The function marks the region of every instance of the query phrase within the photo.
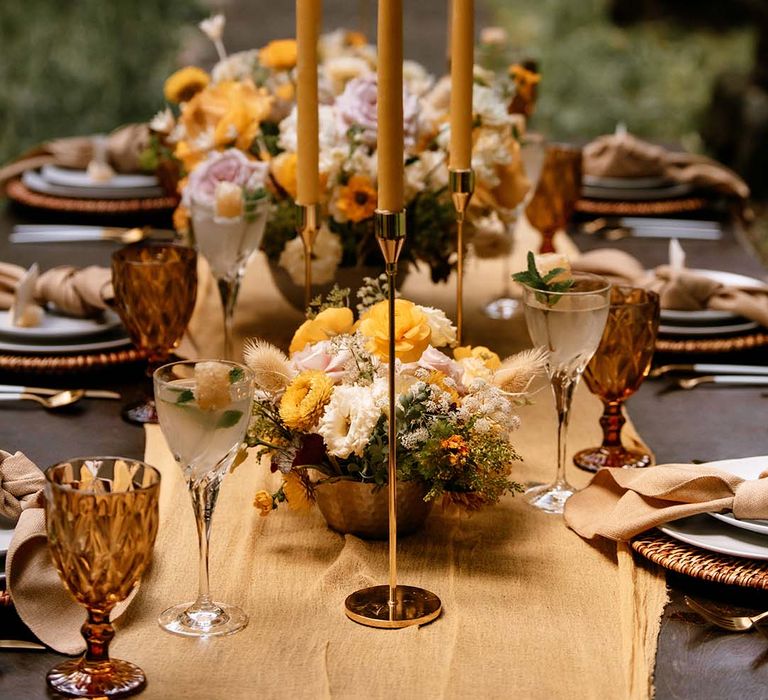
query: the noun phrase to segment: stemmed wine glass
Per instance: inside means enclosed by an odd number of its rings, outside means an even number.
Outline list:
[[[553,238],[556,232],[566,226],[571,219],[581,192],[582,156],[580,149],[565,145],[549,145],[546,150],[543,164],[536,188],[526,208],[526,213],[529,223],[542,233],[542,240],[539,252],[544,253],[554,252]]]
[[[114,291],[114,306],[135,345],[148,354],[147,374],[151,376],[155,368],[166,361],[182,339],[194,309],[197,290],[197,254],[193,249],[170,243],[152,242],[129,246],[116,251],[112,257],[112,279]],[[130,422],[140,424],[157,422],[155,406],[150,396],[146,395],[137,402],[125,406],[122,413],[124,418]]]
[[[196,637],[230,635],[244,628],[249,619],[239,607],[213,601],[209,590],[208,549],[212,517],[221,483],[238,453],[248,427],[254,391],[253,373],[242,365],[225,361],[185,361],[165,365],[154,372],[155,397],[160,426],[176,461],[181,467],[191,495],[199,541],[199,591],[197,600],[176,605],[164,611],[159,618],[159,625],[171,633]]]
[[[543,291],[523,284],[524,311],[529,333],[534,344],[545,349],[547,353],[547,371],[553,391],[558,418],[557,449],[557,470],[555,480],[548,484],[531,486],[525,493],[526,500],[535,507],[550,513],[562,513],[565,502],[574,491],[565,478],[566,450],[566,436],[573,393],[584,369],[600,343],[608,314],[610,286],[605,278],[587,273],[571,273],[573,285],[565,292]]]
[[[603,467],[639,468],[651,465],[652,457],[647,452],[625,448],[621,440],[621,430],[626,420],[622,411],[622,403],[636,391],[650,370],[659,322],[659,295],[653,292],[637,287],[616,286],[611,289],[611,300],[607,322],[600,345],[587,366],[584,377],[589,390],[603,401],[604,409],[600,422],[604,435],[602,445],[578,452],[573,459],[575,465],[585,470],[594,472]]]
[[[241,283],[247,266],[260,247],[267,221],[269,209],[269,200],[265,197],[252,202],[246,203],[245,210],[241,216],[229,218],[216,216],[214,208],[206,203],[201,203],[193,200],[191,206],[192,231],[195,246],[205,257],[215,278],[222,303],[224,324],[224,357],[230,360],[233,356],[232,340],[234,312]]]
[[[75,600],[87,608],[87,620],[81,630],[88,647],[83,657],[64,661],[49,671],[47,681],[50,687],[63,694],[84,697],[121,697],[141,691],[147,682],[140,667],[127,661],[110,658],[108,649],[115,632],[109,618],[115,605],[129,596],[149,563],[158,528],[160,475],[156,469],[139,461],[114,457],[92,457],[68,460],[46,470],[45,505],[49,549],[54,564],[65,587]]]

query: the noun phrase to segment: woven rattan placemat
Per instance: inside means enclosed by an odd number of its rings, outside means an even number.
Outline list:
[[[599,215],[631,216],[636,215],[660,215],[690,212],[701,210],[709,204],[708,200],[698,197],[689,197],[665,200],[643,201],[612,201],[582,198],[576,204],[576,211],[581,213]]]
[[[46,374],[57,374],[69,372],[81,372],[101,369],[117,365],[140,361],[146,358],[146,353],[133,347],[123,349],[103,352],[74,355],[46,356],[14,355],[0,355],[0,370],[6,370]]]
[[[768,589],[768,562],[728,556],[709,552],[673,539],[656,530],[652,530],[636,538],[631,543],[631,547],[642,556],[667,569],[696,578],[717,583],[743,586],[760,589]]]
[[[657,338],[656,345],[656,350],[661,352],[676,353],[719,353],[748,350],[768,345],[768,333],[760,330],[755,332],[743,335],[727,337],[705,338],[692,338],[674,339],[662,337]]]
[[[34,192],[27,188],[20,180],[16,179],[9,182],[6,189],[8,197],[26,206],[70,213],[101,214],[114,215],[171,210],[178,204],[178,197],[160,197],[117,200],[83,199],[59,197]]]

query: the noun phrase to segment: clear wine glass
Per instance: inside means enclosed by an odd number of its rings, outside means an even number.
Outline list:
[[[535,507],[550,513],[562,513],[566,501],[574,491],[565,477],[566,453],[566,436],[573,393],[586,366],[600,343],[608,313],[610,298],[610,284],[602,277],[586,273],[572,273],[573,286],[566,292],[546,292],[523,285],[524,311],[529,333],[534,344],[545,349],[547,353],[547,371],[553,391],[558,420],[557,447],[557,472],[553,483],[531,485],[525,493],[526,500]]]
[[[222,480],[238,454],[248,426],[254,393],[253,374],[249,369],[236,363],[223,361],[185,361],[165,365],[154,372],[155,399],[160,426],[176,461],[181,467],[191,495],[199,541],[199,592],[196,600],[172,606],[159,616],[159,625],[168,631],[183,636],[203,637],[229,635],[243,629],[248,623],[248,616],[238,607],[212,600],[209,589],[208,551],[212,517]]]
[[[191,207],[192,233],[195,247],[207,260],[218,288],[222,303],[224,324],[224,357],[230,360],[233,356],[232,340],[234,311],[241,283],[249,262],[259,249],[263,238],[269,211],[269,199],[263,198],[246,206],[246,210],[242,216],[230,218],[218,217],[211,206],[193,201]]]

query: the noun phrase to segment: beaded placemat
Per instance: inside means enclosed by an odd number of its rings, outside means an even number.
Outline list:
[[[85,199],[60,197],[34,192],[25,186],[20,179],[9,181],[6,187],[8,197],[26,206],[70,213],[101,214],[109,214],[114,215],[171,210],[177,206],[179,199],[171,196],[117,200]]]
[[[661,352],[676,353],[719,353],[748,350],[768,345],[768,333],[760,330],[755,332],[743,335],[727,337],[705,338],[690,338],[676,339],[657,337],[656,344],[656,350]]]
[[[636,537],[631,543],[632,549],[653,562],[667,569],[696,578],[712,582],[761,589],[768,589],[768,562],[717,554],[674,540],[655,529]]]
[[[709,200],[699,197],[688,197],[665,200],[641,201],[620,201],[589,199],[585,198],[578,200],[575,207],[577,212],[596,215],[613,215],[617,216],[648,215],[648,216],[691,212],[703,209],[709,204]]]
[[[140,361],[146,358],[146,352],[133,347],[124,349],[76,355],[40,356],[22,355],[0,355],[0,370],[6,370],[46,374],[56,374],[70,372],[83,372]]]

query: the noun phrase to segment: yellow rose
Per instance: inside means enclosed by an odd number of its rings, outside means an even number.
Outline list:
[[[166,80],[164,86],[164,94],[167,101],[174,103],[186,102],[206,87],[210,81],[209,75],[203,70],[194,66],[189,66],[178,70],[169,76]]]
[[[454,349],[454,358],[460,361],[464,359],[474,358],[480,360],[488,370],[497,370],[501,365],[501,361],[498,355],[484,346],[462,346]]]
[[[354,324],[354,320],[352,312],[348,307],[326,309],[318,314],[314,319],[309,319],[302,324],[295,333],[289,348],[290,353],[301,351],[307,345],[329,339],[337,335],[351,332]]]
[[[406,363],[418,361],[431,340],[431,330],[426,316],[414,303],[403,299],[396,299],[395,304],[395,353],[397,358]],[[387,362],[389,347],[388,327],[389,317],[387,300],[375,305],[364,314],[360,321],[359,331],[369,339],[368,350]]]
[[[260,490],[255,495],[253,503],[254,507],[260,511],[260,515],[264,517],[270,514],[274,508],[273,496],[268,492],[264,490]]]
[[[308,432],[316,426],[324,410],[325,406],[329,401],[334,387],[332,380],[323,372],[318,370],[308,370],[299,374],[286,389],[280,403],[279,412],[281,418],[287,427],[296,430]]]
[[[294,199],[297,197],[297,154],[292,152],[283,152],[273,158],[270,164],[273,176],[279,185]]]
[[[259,51],[259,62],[264,66],[272,68],[276,70],[288,70],[294,67],[297,61],[297,45],[295,39],[283,39],[279,40],[273,40]]]

